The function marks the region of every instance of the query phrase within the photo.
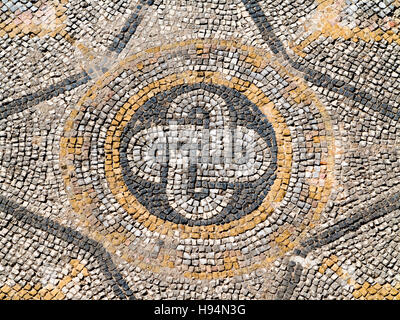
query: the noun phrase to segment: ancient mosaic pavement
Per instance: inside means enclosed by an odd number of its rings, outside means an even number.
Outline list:
[[[0,0],[0,299],[400,299],[400,160],[400,94],[400,2],[396,0],[258,0]]]

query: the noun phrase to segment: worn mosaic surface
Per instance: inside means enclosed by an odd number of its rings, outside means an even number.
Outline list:
[[[400,80],[400,2],[396,0],[278,0],[30,0],[0,0],[0,299],[400,299],[400,159]]]

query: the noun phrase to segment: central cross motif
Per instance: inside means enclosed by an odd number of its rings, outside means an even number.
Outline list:
[[[274,133],[270,124],[254,105],[237,91],[223,87],[199,85],[191,87],[185,87],[154,97],[138,110],[126,128],[122,139],[121,154],[124,177],[129,189],[145,207],[164,219],[197,225],[213,223],[236,219],[254,209],[255,205],[260,204],[271,183],[276,166],[276,150]]]

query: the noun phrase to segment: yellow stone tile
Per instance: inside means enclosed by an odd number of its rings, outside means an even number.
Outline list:
[[[3,293],[7,294],[11,291],[11,287],[10,287],[7,285],[6,285],[2,287],[1,290]]]
[[[327,266],[324,264],[320,266],[319,271],[321,274],[324,274],[326,270]]]
[[[377,293],[377,290],[373,287],[369,287],[367,291],[368,291],[369,294],[373,295]]]
[[[394,288],[391,288],[390,293],[391,295],[395,296],[400,293],[399,292],[399,291]]]
[[[379,292],[381,295],[386,296],[390,293],[389,292],[386,288],[383,287]]]
[[[327,260],[326,258],[325,264],[329,267],[331,267],[334,263],[329,257]]]
[[[65,296],[60,290],[60,293],[59,291],[55,297],[57,300],[62,300],[66,297]]]
[[[366,289],[370,287],[370,283],[366,282],[364,282],[362,286],[362,287]]]
[[[362,296],[366,296],[368,293],[366,288],[365,287],[361,287],[359,291]]]
[[[374,300],[383,300],[386,298],[378,292],[374,297]]]
[[[44,299],[47,300],[52,300],[53,298],[53,296],[48,290],[44,296]]]

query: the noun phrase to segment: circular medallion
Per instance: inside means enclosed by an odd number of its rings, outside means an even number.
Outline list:
[[[236,220],[253,211],[261,205],[275,179],[277,149],[275,135],[271,125],[255,104],[235,89],[200,82],[194,85],[180,85],[159,93],[140,106],[124,128],[119,149],[120,158],[117,162],[121,163],[123,177],[126,185],[133,196],[154,215],[166,221],[193,226],[221,224]],[[252,121],[245,120],[250,117]]]
[[[323,106],[302,82],[262,51],[233,41],[188,40],[182,42],[149,49],[145,53],[127,58],[104,75],[81,100],[65,125],[60,154],[65,183],[72,207],[82,216],[84,226],[91,225],[88,231],[131,264],[158,273],[173,269],[190,278],[210,278],[232,276],[261,268],[294,247],[304,233],[316,224],[330,193],[333,159],[331,125]]]

